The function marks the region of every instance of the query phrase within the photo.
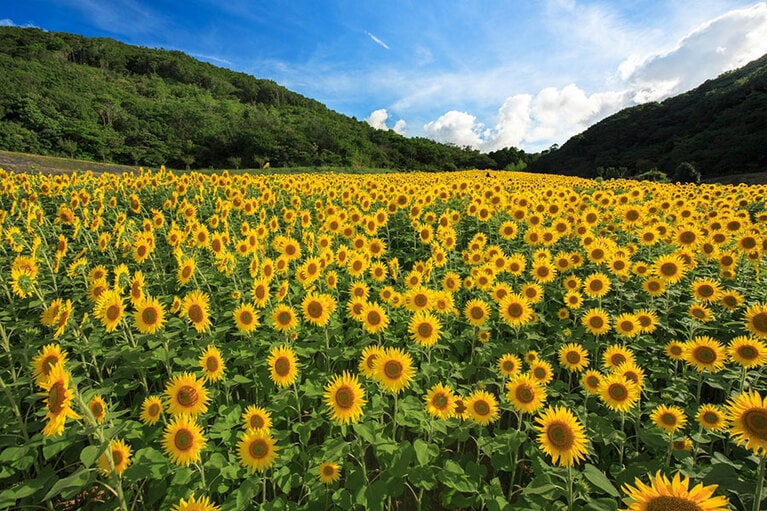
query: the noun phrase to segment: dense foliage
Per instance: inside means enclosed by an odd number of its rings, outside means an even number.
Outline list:
[[[29,28],[0,27],[0,67],[4,73],[0,85],[0,150],[56,155],[135,165],[167,165],[179,168],[226,168],[259,167],[268,162],[273,166],[337,166],[435,170],[495,167],[495,162],[475,150],[437,143],[424,138],[407,138],[390,131],[374,129],[364,122],[334,112],[318,102],[288,90],[272,82],[204,63],[177,51],[166,51],[126,45],[106,38],[90,38]]]
[[[707,81],[696,89],[660,102],[654,102],[622,110],[570,139],[557,150],[544,155],[533,164],[531,169],[546,172],[553,171],[588,177],[606,173],[604,177],[625,177],[641,174],[655,167],[672,177],[682,163],[689,163],[705,178],[767,170],[767,83],[767,55],[739,69],[726,73],[715,79]]]

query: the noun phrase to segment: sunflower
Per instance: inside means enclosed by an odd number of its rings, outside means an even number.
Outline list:
[[[66,362],[67,356],[67,352],[62,350],[60,344],[49,344],[40,349],[32,361],[33,375],[36,385],[41,385],[48,377],[52,368],[58,364]]]
[[[302,310],[305,319],[312,324],[319,327],[323,327],[328,324],[331,316],[336,308],[336,300],[331,296],[326,294],[312,293],[308,293],[302,302]]]
[[[366,347],[362,351],[360,361],[358,365],[359,372],[364,376],[369,378],[373,378],[375,373],[375,359],[384,354],[384,349],[377,345],[371,345]]]
[[[531,275],[536,282],[541,283],[551,283],[556,277],[557,271],[553,264],[546,259],[536,259],[532,265],[530,271]]]
[[[241,416],[243,423],[243,429],[247,430],[256,429],[263,429],[268,430],[272,427],[271,413],[267,410],[261,407],[258,407],[254,405],[249,405],[245,410]]]
[[[162,441],[163,449],[173,463],[180,466],[187,466],[192,463],[200,460],[200,451],[205,447],[206,441],[203,431],[194,418],[187,414],[181,414],[172,418],[165,428]]]
[[[180,286],[184,286],[191,280],[194,275],[195,270],[196,266],[196,260],[192,257],[184,257],[182,256],[179,261],[177,273],[177,281]]]
[[[633,338],[637,336],[641,333],[641,324],[635,315],[630,313],[623,313],[614,318],[614,327],[617,334],[622,337],[629,338]]]
[[[296,380],[298,373],[298,364],[296,355],[293,349],[288,346],[279,346],[271,348],[268,363],[270,370],[270,377],[275,384],[280,387],[286,387],[292,385]]]
[[[643,290],[651,297],[656,297],[660,296],[664,294],[666,290],[666,286],[665,282],[661,279],[656,277],[649,277],[643,281],[642,286]]]
[[[240,464],[252,473],[257,471],[262,472],[273,465],[278,456],[277,451],[280,449],[275,445],[276,441],[271,436],[267,429],[262,428],[258,429],[250,429],[245,432],[238,443],[238,455],[240,460]]]
[[[385,390],[396,395],[402,390],[408,387],[415,375],[415,371],[411,356],[402,349],[391,347],[384,350],[384,352],[374,360],[374,378],[379,381]]]
[[[203,380],[215,382],[223,379],[226,367],[220,351],[214,345],[208,345],[197,361],[203,372]]]
[[[470,299],[465,305],[463,312],[464,317],[472,326],[476,326],[478,327],[483,326],[488,319],[490,314],[489,306],[486,302],[480,299]]]
[[[106,404],[100,394],[97,394],[89,401],[87,405],[90,412],[93,417],[98,424],[102,424],[104,422],[106,415]]]
[[[583,387],[587,394],[594,395],[598,395],[599,391],[599,386],[603,377],[603,375],[599,371],[591,369],[584,372],[581,378],[581,383]]]
[[[735,290],[728,290],[722,292],[719,298],[719,303],[725,308],[730,311],[734,311],[743,304],[745,300],[739,292]]]
[[[667,254],[659,257],[655,262],[653,268],[654,274],[664,282],[668,284],[674,284],[680,281],[683,277],[686,271],[686,267],[684,261],[679,255],[673,254]]]
[[[608,276],[603,273],[597,272],[588,276],[584,281],[583,290],[585,294],[591,298],[600,298],[605,296],[611,289],[611,282]]]
[[[360,385],[356,375],[352,376],[348,372],[344,371],[342,375],[336,375],[325,387],[323,395],[328,409],[328,413],[335,422],[342,424],[348,424],[355,423],[359,421],[363,413],[362,409],[366,403],[364,391]]]
[[[56,298],[58,299],[53,300],[49,306],[45,309],[41,315],[41,322],[44,326],[51,327],[55,326],[55,325],[63,307],[63,300],[60,298]]]
[[[243,333],[248,334],[254,331],[260,324],[257,314],[253,305],[249,303],[242,303],[233,312],[233,316],[237,330]]]
[[[341,476],[341,468],[339,464],[334,462],[324,462],[319,466],[317,474],[319,482],[328,485],[333,483],[339,480]]]
[[[45,401],[47,412],[45,418],[49,420],[42,432],[44,436],[57,436],[62,434],[64,430],[67,417],[75,420],[81,417],[71,409],[71,403],[75,393],[74,389],[69,388],[70,375],[64,367],[63,361],[60,361],[50,368],[47,379],[38,385],[45,391],[40,394],[45,397]]]
[[[99,319],[107,332],[112,332],[116,329],[122,318],[125,308],[125,304],[118,290],[108,289],[103,292],[97,301],[94,310],[94,316]]]
[[[707,336],[698,336],[686,343],[683,356],[685,361],[701,373],[704,370],[714,373],[718,372],[724,368],[724,364],[726,359],[724,346],[719,341]]]
[[[109,444],[106,451],[102,453],[97,462],[98,467],[103,475],[109,475],[114,467],[114,472],[119,478],[131,462],[132,449],[130,445],[125,443],[122,439],[114,439]],[[108,455],[111,454],[111,463]]]
[[[747,308],[744,318],[745,328],[755,336],[759,338],[767,338],[767,302],[754,304]]]
[[[159,420],[163,412],[163,404],[160,396],[149,396],[143,400],[141,408],[140,420],[145,424],[150,425],[156,424]]]
[[[602,378],[598,390],[600,398],[607,407],[615,411],[626,412],[635,406],[640,397],[640,387],[630,380],[619,374],[611,374]]]
[[[639,478],[635,478],[634,486],[626,484],[621,489],[629,496],[623,500],[628,507],[626,511],[678,510],[703,511],[727,511],[728,507],[728,498],[721,496],[712,496],[718,485],[705,486],[701,483],[689,490],[689,477],[682,478],[678,472],[671,481],[658,470],[654,478],[651,476],[649,486],[641,482]]]
[[[541,449],[552,458],[552,462],[564,467],[569,467],[585,459],[587,452],[587,441],[583,426],[577,418],[568,408],[560,406],[554,407],[548,406],[535,420],[538,433],[537,441]]]
[[[292,306],[283,304],[279,304],[275,308],[272,313],[270,318],[273,328],[279,332],[287,333],[296,329],[298,325],[298,320],[296,312]]]
[[[146,295],[136,303],[136,310],[133,314],[135,324],[140,333],[149,334],[153,334],[157,332],[162,328],[165,321],[165,311],[163,306],[157,299]]]
[[[692,296],[696,300],[705,303],[709,303],[718,300],[721,292],[721,290],[718,282],[711,279],[696,279],[691,285]]]
[[[435,345],[440,338],[442,326],[438,318],[428,311],[419,311],[414,314],[409,323],[408,330],[411,338],[419,345],[429,348]]]
[[[183,315],[187,318],[198,333],[206,332],[210,329],[211,323],[209,316],[209,298],[207,294],[198,290],[194,290],[184,296],[182,304]]]
[[[668,357],[672,360],[683,360],[684,356],[685,344],[677,340],[672,340],[667,343],[665,347],[665,352]]]
[[[727,353],[731,360],[736,363],[745,368],[752,368],[759,367],[767,363],[767,345],[763,342],[757,339],[746,336],[739,336],[732,339],[727,348]]]
[[[451,387],[438,383],[430,388],[424,398],[426,405],[426,411],[430,416],[442,419],[447,419],[456,415],[456,396]]]
[[[515,293],[509,293],[499,304],[499,308],[501,316],[505,323],[514,328],[521,326],[531,321],[533,317],[533,312],[527,299],[522,295]]]
[[[259,308],[264,308],[267,304],[270,298],[270,281],[266,279],[255,279],[251,288],[251,294],[255,306]]]
[[[506,384],[506,396],[509,401],[518,412],[525,413],[532,413],[542,407],[547,397],[546,387],[528,374],[520,374],[509,380]]]
[[[583,297],[579,291],[573,290],[568,290],[565,294],[563,300],[565,306],[570,309],[578,309],[582,306],[583,302]]]
[[[605,310],[598,308],[592,308],[584,313],[581,318],[581,322],[588,332],[596,336],[598,336],[609,332],[610,328],[610,318]]]
[[[482,390],[474,390],[464,401],[466,408],[466,413],[470,419],[482,425],[487,425],[497,420],[500,415],[497,400],[494,395]]]
[[[589,365],[588,351],[584,349],[582,345],[574,343],[570,343],[562,346],[558,352],[559,361],[561,366],[572,372],[579,372],[585,369]]]
[[[192,416],[196,416],[207,411],[209,398],[207,390],[204,385],[204,381],[198,379],[193,373],[185,372],[180,375],[175,376],[166,384],[165,393],[165,403],[168,413],[174,416],[181,414],[187,414]]]
[[[361,311],[361,317],[363,326],[367,332],[374,334],[382,331],[387,328],[389,321],[386,311],[377,302],[370,302],[365,304]]]
[[[507,378],[511,378],[515,376],[519,373],[522,363],[520,358],[516,355],[510,353],[506,353],[498,359],[497,366],[502,375]]]
[[[767,454],[767,398],[762,398],[758,392],[752,390],[738,395],[727,403],[727,418],[729,425],[728,432],[737,445],[742,445],[756,456]]]
[[[689,316],[703,323],[707,323],[713,321],[714,317],[710,309],[704,305],[698,303],[694,303],[689,306],[688,312]]]
[[[650,333],[654,332],[657,326],[659,319],[656,312],[652,310],[644,309],[640,309],[634,313],[636,318],[640,325],[640,333]]]
[[[627,362],[633,363],[636,361],[632,350],[620,345],[609,345],[603,354],[603,366],[607,369],[616,369],[618,366]]]
[[[540,383],[544,385],[548,384],[553,378],[553,368],[550,363],[542,359],[538,359],[530,364],[529,374]]]
[[[696,419],[700,426],[707,430],[716,432],[723,430],[726,426],[726,412],[721,406],[713,404],[704,404],[699,407],[696,415]]]
[[[650,417],[651,421],[659,428],[670,434],[684,427],[687,421],[684,411],[679,406],[668,406],[664,404],[659,405],[651,412]]]

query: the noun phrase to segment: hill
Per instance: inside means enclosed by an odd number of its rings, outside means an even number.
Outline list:
[[[672,176],[683,162],[691,163],[705,179],[751,172],[767,172],[767,55],[738,69],[723,74],[686,93],[658,102],[649,103],[625,109],[603,120],[570,139],[558,149],[543,155],[531,164],[530,170],[593,177],[601,173],[610,177],[617,175],[632,176],[656,168]]]
[[[269,81],[200,62],[180,52],[132,46],[105,38],[91,38],[63,33],[45,32],[34,28],[0,27],[0,66],[4,77],[0,82],[0,150],[31,153],[133,165],[215,168],[259,167],[268,161],[273,166],[290,167],[335,166],[435,170],[493,167],[496,162],[477,151],[438,143],[424,138],[407,138],[390,131],[378,130],[361,121],[340,114],[319,103]]]

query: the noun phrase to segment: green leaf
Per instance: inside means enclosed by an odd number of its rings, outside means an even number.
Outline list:
[[[616,511],[618,508],[618,504],[614,499],[602,498],[594,499],[589,501],[584,510],[591,511]]]
[[[400,448],[395,454],[391,467],[388,471],[388,474],[392,477],[398,477],[406,475],[408,471],[408,468],[414,456],[415,452],[413,446],[408,442],[400,442]]]
[[[45,501],[49,500],[54,497],[59,495],[66,490],[72,489],[79,490],[85,488],[90,479],[91,474],[89,469],[81,468],[69,476],[63,479],[59,479],[53,486],[42,500]]]
[[[593,486],[614,497],[618,497],[621,495],[605,474],[601,472],[598,468],[593,465],[586,463],[582,472],[584,476]]]
[[[418,438],[413,442],[413,448],[415,452],[416,458],[418,462],[421,466],[427,465],[433,457],[433,453],[430,451],[430,447],[434,447],[436,451],[436,446],[433,446]]]
[[[387,496],[387,483],[379,479],[369,486],[365,491],[366,504],[365,509],[373,511],[383,511],[383,504]]]
[[[90,468],[102,452],[101,446],[89,445],[82,450],[80,454],[80,460],[85,468]]]
[[[237,509],[246,509],[251,507],[252,499],[259,493],[260,489],[259,479],[254,477],[250,477],[243,480],[236,492],[236,501]]]

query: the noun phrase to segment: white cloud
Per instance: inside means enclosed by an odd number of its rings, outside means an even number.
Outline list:
[[[7,18],[5,19],[0,19],[0,26],[16,26],[13,20]]]
[[[671,51],[642,58],[635,55],[628,57],[619,68],[619,72],[635,91],[634,98],[635,103],[657,100],[694,88],[707,79],[713,78],[725,71],[739,67],[767,52],[767,3],[762,2],[746,9],[734,10],[704,23],[682,38]]]
[[[424,131],[427,137],[441,142],[450,143],[463,147],[464,146],[478,147],[482,145],[483,141],[481,135],[484,125],[476,122],[476,117],[468,113],[453,110],[444,114],[434,121],[427,123],[424,127]]]
[[[389,115],[386,109],[379,109],[372,112],[365,120],[368,124],[374,128],[382,130],[388,130],[390,129],[399,134],[404,135],[406,126],[407,124],[405,120],[401,119],[396,121],[393,128],[389,128],[386,122],[389,118]]]
[[[365,120],[368,124],[374,128],[384,130],[389,128],[386,125],[386,121],[388,117],[387,109],[379,109],[372,112]]]
[[[370,32],[366,32],[367,35],[376,43],[386,49],[390,49],[390,47],[384,42],[382,40],[371,33]]]

